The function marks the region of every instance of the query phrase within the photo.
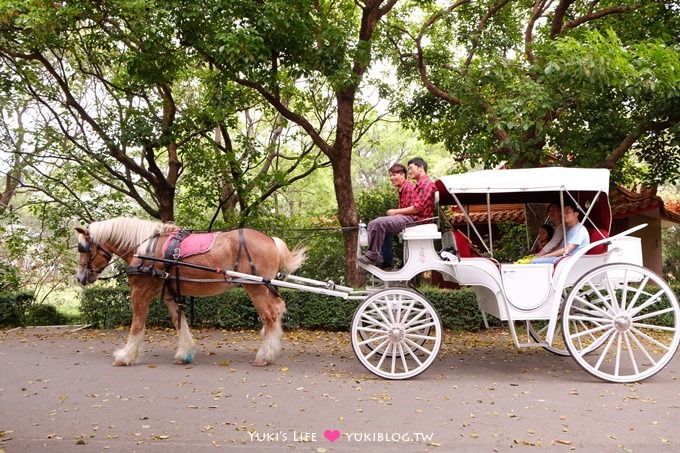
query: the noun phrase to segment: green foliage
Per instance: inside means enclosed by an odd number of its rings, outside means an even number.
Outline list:
[[[33,304],[27,307],[25,315],[25,324],[32,326],[43,326],[64,325],[69,323],[69,318],[63,314],[59,312],[55,306],[41,303],[39,304]]]
[[[468,165],[523,167],[553,165],[612,168],[614,182],[655,183],[676,180],[680,175],[680,55],[677,42],[677,4],[652,0],[590,3],[578,0],[564,3],[564,16],[549,8],[539,18],[529,2],[482,2],[441,5],[434,2],[404,3],[390,19],[386,50],[399,70],[395,91],[409,94],[394,97],[403,121],[416,130],[430,143],[444,143],[456,161]],[[410,55],[417,55],[420,50],[425,66],[420,69]],[[423,87],[413,94],[406,89],[416,82]],[[417,44],[414,37],[422,38]]]
[[[319,218],[316,222],[310,223],[308,231],[302,231],[306,238],[299,243],[307,248],[307,259],[303,266],[294,275],[325,281],[330,279],[339,284],[345,284],[345,265],[342,234],[339,230],[337,219],[333,218],[332,222],[324,222],[332,218]]]
[[[0,326],[21,326],[25,325],[25,314],[27,309],[33,302],[33,294],[26,292],[16,292],[0,292]]]
[[[284,317],[284,327],[290,329],[318,329],[340,331],[349,331],[352,318],[359,302],[315,294],[299,290],[282,289],[282,295],[287,305],[287,311]],[[186,300],[185,313],[195,326],[230,329],[260,329],[261,325],[256,311],[246,293],[240,287],[218,296],[201,298],[195,298],[191,307],[190,300]],[[81,302],[81,310],[84,321],[98,328],[112,328],[130,325],[132,315],[129,300],[129,289],[125,287],[116,288],[89,288],[84,290]],[[468,289],[456,290],[449,290],[427,287],[421,289],[422,294],[433,304],[439,315],[445,328],[455,330],[466,330],[477,331],[482,325],[482,316],[477,308],[474,292]],[[153,300],[146,325],[170,327],[169,315],[163,304]]]
[[[483,327],[483,318],[477,306],[476,297],[473,290],[466,288],[455,290],[433,288],[427,287],[419,290],[433,305],[445,328],[457,331],[477,331]]]
[[[15,266],[3,263],[0,263],[0,292],[9,292],[18,290],[20,283],[19,271]]]
[[[126,286],[120,286],[115,288],[93,287],[84,289],[82,293],[80,307],[81,315],[84,323],[89,324],[96,328],[111,328],[131,322],[130,295],[130,289]]]
[[[398,202],[398,195],[396,190],[388,184],[383,186],[366,191],[362,191],[357,194],[356,202],[360,220],[366,223],[374,218],[386,215],[386,211],[396,207]]]
[[[494,258],[501,262],[513,262],[522,257],[528,254],[526,225],[523,223],[501,222],[497,224],[500,234],[500,239],[494,243]]]

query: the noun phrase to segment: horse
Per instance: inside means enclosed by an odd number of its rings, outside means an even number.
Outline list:
[[[285,312],[285,303],[276,288],[267,283],[281,271],[292,273],[302,265],[306,258],[305,249],[300,247],[290,250],[283,240],[268,236],[256,230],[247,228],[196,235],[211,242],[202,249],[190,256],[179,257],[180,243],[176,239],[182,231],[176,225],[130,217],[119,217],[92,223],[86,228],[77,227],[79,259],[76,280],[82,287],[94,283],[116,255],[127,263],[128,282],[131,289],[132,320],[126,346],[114,352],[114,366],[127,366],[135,364],[139,358],[139,349],[144,337],[145,325],[151,301],[155,298],[163,299],[178,335],[178,343],[175,358],[176,363],[187,364],[193,361],[195,350],[194,340],[178,303],[179,295],[194,296],[212,296],[226,292],[236,286],[242,286],[251,299],[263,324],[261,332],[262,342],[252,362],[253,366],[265,366],[274,361],[281,350],[282,317]],[[241,279],[229,277],[223,269],[249,275]],[[175,248],[170,259],[162,251],[169,245]],[[250,274],[262,280],[250,279]],[[183,236],[193,237],[186,231]]]

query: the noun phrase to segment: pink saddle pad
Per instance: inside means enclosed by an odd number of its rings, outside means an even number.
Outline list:
[[[214,232],[208,233],[192,233],[180,242],[180,253],[179,258],[205,253],[211,249],[218,233]],[[171,241],[179,231],[179,230],[170,234],[163,247],[163,256],[167,256],[167,249],[169,245],[175,241]]]

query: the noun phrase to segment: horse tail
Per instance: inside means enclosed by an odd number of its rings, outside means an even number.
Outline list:
[[[306,254],[306,248],[302,247],[296,247],[291,251],[283,240],[277,237],[273,237],[276,246],[280,257],[280,269],[288,273],[293,273],[303,264],[307,257]]]

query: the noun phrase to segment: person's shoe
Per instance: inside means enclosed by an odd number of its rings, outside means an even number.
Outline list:
[[[362,263],[367,265],[371,265],[379,267],[383,266],[382,265],[382,261],[380,261],[374,260],[365,255],[361,255],[357,257],[357,260]]]

